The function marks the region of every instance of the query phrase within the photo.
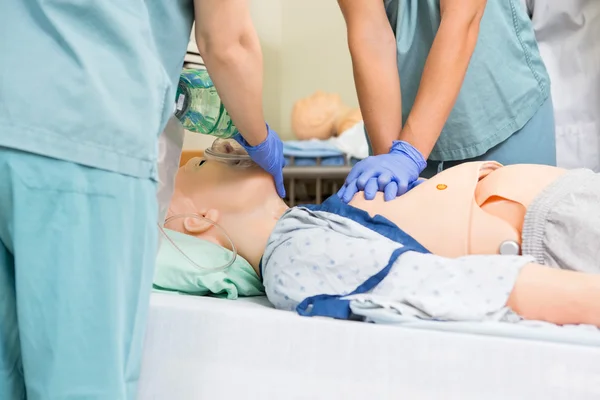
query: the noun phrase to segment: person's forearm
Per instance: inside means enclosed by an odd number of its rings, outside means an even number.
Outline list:
[[[250,21],[246,21],[248,25],[243,29],[237,29],[239,33],[231,32],[221,34],[197,32],[197,41],[199,49],[211,78],[225,107],[230,115],[237,129],[251,146],[255,146],[264,141],[267,135],[262,104],[263,68],[262,53],[257,35]]]
[[[442,17],[440,26],[426,62],[415,101],[399,138],[410,143],[420,151],[427,160],[448,118],[457,98],[476,44],[479,31],[480,14],[476,12],[471,16],[452,12]]]
[[[382,27],[382,33],[373,32],[362,34],[349,32],[349,44],[352,57],[354,76],[361,112],[374,154],[383,154],[388,153],[393,141],[397,139],[402,127],[401,96],[396,57],[396,42],[392,32],[389,27]],[[384,28],[390,32],[383,32]]]
[[[528,264],[521,270],[506,305],[522,317],[529,320],[539,320],[561,325],[570,324],[590,324],[600,327],[600,275],[593,275],[570,271],[551,268],[536,264]]]

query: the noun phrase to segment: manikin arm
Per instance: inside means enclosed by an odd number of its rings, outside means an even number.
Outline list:
[[[267,136],[262,103],[263,71],[262,53],[258,37],[251,19],[247,0],[195,0],[196,41],[200,52],[223,103],[239,131],[251,146],[255,146],[263,142]]]
[[[525,319],[545,321],[561,325],[570,324],[590,324],[600,327],[600,275],[594,275],[546,267],[538,264],[528,264],[521,270],[506,305]]]

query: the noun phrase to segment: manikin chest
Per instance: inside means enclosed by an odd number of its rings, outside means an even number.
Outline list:
[[[375,200],[366,201],[361,193],[352,200],[351,205],[364,210],[372,215],[379,214],[393,222],[434,254],[449,257],[457,257],[473,254],[499,254],[503,243],[512,242],[520,247],[522,226],[527,209],[533,200],[541,191],[566,171],[557,168],[535,165],[517,165],[504,167],[496,162],[473,162],[462,164],[442,172],[405,194],[390,202],[385,202],[380,193]]]

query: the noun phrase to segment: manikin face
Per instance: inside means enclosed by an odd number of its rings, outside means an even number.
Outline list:
[[[167,216],[166,228],[192,235],[216,243],[230,249],[230,244],[221,231],[205,220],[189,217],[179,218],[169,221],[174,215],[189,214],[200,215],[218,224],[229,233],[235,231],[240,231],[248,218],[269,211],[269,204],[278,204],[280,209],[283,203],[277,193],[271,176],[258,167],[242,168],[233,167],[221,162],[208,159],[194,158],[178,170],[176,177],[174,193]]]
[[[339,95],[336,94],[319,91],[310,96],[296,102],[292,111],[292,129],[299,140],[314,138],[321,139],[326,139],[330,137],[334,134],[334,125],[339,113],[345,108]]]
[[[230,166],[224,163],[208,159],[194,158],[178,170],[175,182],[175,191],[174,200],[178,196],[184,196],[192,199],[196,207],[201,208],[218,206],[226,210],[247,210],[245,204],[259,202],[276,192],[272,179],[268,174],[258,167],[244,168],[238,168]],[[250,188],[259,184],[263,191],[258,193]],[[239,206],[245,206],[240,209]]]

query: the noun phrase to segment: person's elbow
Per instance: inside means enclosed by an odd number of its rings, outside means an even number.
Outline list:
[[[379,54],[396,54],[396,39],[391,29],[384,27],[371,27],[372,29],[356,29],[348,30],[348,45],[350,53],[353,59],[360,57],[363,53],[367,52],[370,54],[374,53]]]
[[[456,2],[449,7],[441,7],[441,25],[452,26],[453,30],[458,34],[462,34],[463,37],[468,40],[476,40],[479,33],[481,20],[482,20],[487,2],[484,0],[470,0],[472,1]]]
[[[212,64],[226,64],[242,62],[245,59],[248,52],[260,52],[260,45],[253,29],[238,29],[238,30],[226,32],[221,31],[217,32],[213,32],[209,30],[199,30],[196,34],[196,42],[200,53],[207,65]]]

